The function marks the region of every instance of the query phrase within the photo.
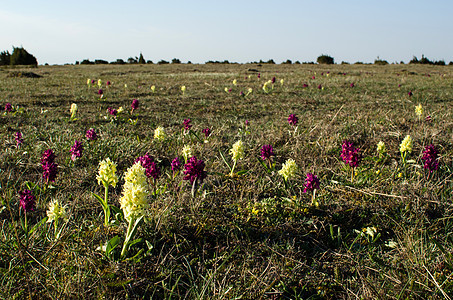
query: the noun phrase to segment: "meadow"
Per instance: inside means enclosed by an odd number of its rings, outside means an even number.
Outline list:
[[[453,295],[453,177],[453,68],[448,66],[396,65],[308,65],[171,64],[149,65],[40,66],[32,69],[0,69],[0,186],[0,299],[36,298],[41,299],[138,299],[451,299]],[[117,169],[105,170],[107,157]]]

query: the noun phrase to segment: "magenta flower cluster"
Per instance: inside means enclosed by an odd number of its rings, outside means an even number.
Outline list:
[[[426,146],[424,151],[423,152],[422,160],[424,161],[424,168],[429,170],[430,173],[434,172],[433,171],[438,169],[439,162],[438,159],[438,152],[436,148],[433,144],[429,144],[431,145]]]
[[[74,159],[81,157],[82,155],[83,150],[83,146],[81,142],[76,140],[74,144],[71,148],[70,150],[71,154],[71,158],[74,162],[76,160]]]
[[[187,161],[187,162],[184,166],[185,170],[184,171],[184,180],[190,180],[191,185],[197,178],[201,183],[207,175],[207,172],[203,169],[205,168],[205,164],[203,160],[199,160],[194,156]]]
[[[31,191],[27,189],[23,191],[19,191],[20,201],[20,206],[25,212],[34,211],[35,209],[35,205],[36,199],[32,192],[32,191]]]
[[[146,169],[145,170],[145,174],[148,178],[152,177],[156,180],[160,177],[161,173],[160,169],[156,164],[153,157],[147,153],[145,155],[138,158],[137,158],[135,162],[140,162],[141,166]]]
[[[184,119],[183,123],[184,129],[185,131],[189,131],[191,129],[192,125],[189,123],[191,123],[191,119]]]
[[[263,160],[270,159],[271,156],[275,156],[274,152],[273,151],[273,147],[270,145],[263,145],[261,149],[261,157]]]
[[[171,169],[173,172],[177,171],[181,168],[182,164],[180,160],[179,161],[179,157],[175,157],[171,163]]]
[[[50,148],[43,153],[41,160],[41,164],[43,169],[43,177],[46,182],[46,183],[55,181],[57,173],[57,169],[58,165],[55,161],[56,156]]]
[[[113,116],[116,116],[117,114],[117,110],[111,107],[108,107],[108,113]]]
[[[202,134],[203,133],[205,134],[205,138],[208,138],[211,134],[211,130],[210,128],[206,128],[202,130]]]
[[[97,134],[93,128],[91,128],[86,131],[86,136],[87,140],[91,141],[93,140],[97,140],[98,137]]]
[[[296,126],[298,122],[298,117],[294,114],[290,114],[288,118],[288,121],[291,126]]]
[[[319,189],[320,183],[319,179],[313,174],[311,173],[307,173],[304,186],[305,187],[303,192],[305,193],[309,191],[313,191],[315,189]]]
[[[357,167],[360,162],[362,157],[360,153],[360,149],[359,148],[355,148],[352,142],[345,140],[343,143],[342,148],[341,157],[345,163],[350,165],[353,168]]]
[[[131,105],[132,110],[136,110],[139,106],[139,100],[135,99],[133,99]]]
[[[5,111],[7,112],[11,112],[12,111],[12,107],[11,103],[6,103],[5,106]]]
[[[19,147],[23,142],[23,140],[21,132],[16,132],[15,135],[15,139],[17,147]]]

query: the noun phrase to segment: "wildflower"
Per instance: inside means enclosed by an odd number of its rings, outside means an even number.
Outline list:
[[[234,86],[237,86],[237,81],[235,78],[232,83],[233,83]]]
[[[118,108],[117,113],[118,114],[122,113],[124,110],[124,109],[122,106]]]
[[[413,96],[413,95],[412,91],[409,91],[408,94],[409,97]]]
[[[11,112],[12,111],[12,107],[11,103],[6,103],[5,106],[5,111],[7,112]]]
[[[288,118],[288,121],[291,126],[296,126],[298,122],[298,117],[294,114],[290,114]]]
[[[249,120],[245,120],[245,125],[247,128],[250,124]]]
[[[430,173],[434,172],[433,171],[438,169],[438,163],[439,165],[438,156],[438,152],[436,148],[433,144],[429,144],[431,145],[426,146],[424,152],[423,150],[423,155],[422,159],[424,162],[424,168],[429,170]]]
[[[102,80],[100,79],[99,78],[97,83],[99,87],[100,89],[102,85]]]
[[[117,110],[111,107],[108,108],[108,113],[113,116],[116,116],[118,112]]]
[[[32,192],[32,191],[31,191],[27,189],[23,191],[19,191],[20,201],[19,199],[20,205],[20,206],[25,212],[34,211],[35,209],[35,203],[36,199]]]
[[[179,157],[177,157],[173,159],[171,163],[171,169],[173,172],[178,171],[181,167],[182,163],[180,162]]]
[[[311,173],[307,173],[304,186],[305,187],[303,192],[305,193],[308,191],[312,191],[316,189],[319,189],[320,182],[318,178],[313,174]]]
[[[400,150],[401,154],[406,153],[406,152],[411,153],[412,151],[412,140],[410,136],[411,135],[407,135],[403,140],[400,145]]]
[[[107,87],[111,85],[111,82],[109,81],[107,81],[106,84]]]
[[[241,90],[239,96],[241,97],[245,96],[244,92],[242,91]]]
[[[279,174],[284,177],[285,181],[287,181],[295,176],[298,168],[296,162],[291,158],[290,158],[282,165],[282,169],[278,171]]]
[[[183,123],[184,129],[187,133],[191,128],[193,126],[189,123],[191,123],[191,119],[184,119]]]
[[[211,134],[211,130],[210,128],[206,128],[202,130],[202,132],[205,136],[205,138],[208,138]]]
[[[159,176],[160,177],[161,172],[159,167],[155,164],[154,159],[154,158],[147,153],[145,155],[140,157],[136,159],[135,163],[140,162],[141,166],[145,169],[145,174],[148,178],[153,177],[151,178],[158,179]]]
[[[184,84],[182,87],[181,85],[181,90],[184,96],[186,90],[186,86]]]
[[[131,104],[132,112],[137,109],[139,105],[139,101],[137,99],[133,99]]]
[[[423,114],[423,108],[421,104],[420,104],[416,106],[415,107],[415,112],[419,119],[420,119]]]
[[[303,86],[303,88],[308,88],[308,84],[304,83]]]
[[[280,83],[282,87],[284,83],[284,79],[281,79],[280,82]]]
[[[117,165],[108,158],[106,158],[99,163],[99,172],[96,178],[98,182],[98,184],[102,184],[105,187],[109,187],[107,186],[111,185],[115,188],[118,181],[118,178],[116,174],[116,169]]]
[[[270,89],[269,91],[270,88],[269,87],[272,83],[272,81],[270,80],[268,81],[266,81],[263,86],[263,89],[265,93],[269,93]]]
[[[92,86],[91,85],[91,79],[89,78],[88,77],[87,82],[88,87]]]
[[[322,85],[320,83],[317,88],[321,90],[322,89],[323,89]]]
[[[124,86],[127,90],[128,86],[127,83],[126,85],[125,83]]]
[[[151,85],[151,89],[152,93],[155,93],[155,88],[156,88],[154,84],[152,87]]]
[[[103,95],[103,90],[101,89],[98,90],[98,94],[102,99]]]
[[[232,156],[233,161],[237,161],[239,159],[243,159],[244,157],[244,145],[242,141],[240,140],[238,140],[233,146],[231,150],[230,148],[230,153]]]
[[[91,128],[86,131],[86,136],[87,140],[91,141],[92,140],[97,140],[98,137],[97,134],[93,128]]]
[[[94,85],[96,81],[93,79],[91,81],[92,86],[93,85]]]
[[[275,84],[276,80],[276,77],[274,77],[271,79],[271,83],[274,84]]]
[[[57,168],[58,166],[56,162],[55,164],[55,156],[52,150],[50,149],[49,149],[44,152],[42,156],[41,163],[43,170],[43,177],[46,181],[46,183],[55,181],[57,173]]]
[[[16,146],[19,147],[23,142],[22,136],[21,132],[16,132],[15,135]]]
[[[71,120],[75,120],[78,109],[78,107],[76,103],[72,103],[71,108],[70,106],[70,111],[71,115],[70,118]]]
[[[148,206],[147,196],[148,196],[147,182],[147,178],[145,174],[145,170],[140,163],[141,162],[137,162],[127,170],[124,175],[125,182],[123,188],[123,196],[119,199],[120,207],[123,211],[125,219],[130,223],[134,220],[144,215],[145,210]]]
[[[264,160],[272,158],[270,157],[275,155],[273,151],[273,147],[270,145],[263,145],[261,149],[261,158]]]
[[[430,115],[426,116],[425,121],[425,122],[430,123],[432,120],[432,118]]]
[[[165,140],[166,136],[166,134],[164,128],[160,126],[159,126],[155,129],[154,134],[154,139],[161,141]]]
[[[349,166],[353,168],[357,167],[362,158],[360,153],[360,149],[354,147],[352,142],[345,140],[342,146],[342,150],[341,157],[345,163],[351,165]]]
[[[380,159],[383,156],[386,151],[385,143],[381,141],[379,141],[377,145],[377,151],[379,155]]]
[[[247,93],[244,95],[247,96],[253,92],[253,89],[252,88],[248,88]]]
[[[192,156],[187,162],[184,166],[185,170],[184,171],[184,180],[190,180],[190,183],[193,184],[195,180],[199,179],[200,183],[207,177],[207,172],[203,169],[205,168],[205,164],[203,160],[199,160],[194,156]]]
[[[83,148],[83,147],[82,143],[76,140],[74,145],[72,146],[70,150],[71,154],[71,158],[74,162],[75,160],[75,159],[80,157],[82,156]]]
[[[257,78],[260,79],[261,75],[260,77],[260,73],[258,73]]]
[[[350,86],[352,88],[356,87],[355,86],[354,83],[351,83]]]
[[[49,204],[47,212],[47,216],[48,218],[47,223],[51,223],[53,221],[57,222],[60,218],[67,220],[68,218],[66,210],[66,206],[61,205],[61,204],[57,199],[53,199]]]
[[[191,155],[192,157],[192,150],[190,146],[189,145],[185,145],[182,150],[182,154],[186,162],[187,160]]]

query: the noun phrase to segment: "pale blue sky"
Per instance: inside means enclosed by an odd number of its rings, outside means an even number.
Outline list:
[[[162,59],[169,60],[177,58],[184,62],[203,63],[209,60],[228,60],[232,62],[244,62],[273,59],[278,63],[287,59],[303,61],[316,61],[317,55],[328,54],[335,58],[336,62],[373,62],[378,56],[390,62],[409,61],[414,55],[420,58],[422,54],[433,60],[453,61],[453,1],[389,0],[299,0],[249,0],[216,1],[212,0],[172,1],[127,1],[55,1],[19,0],[21,1],[0,1],[0,50],[12,50],[12,46],[22,46],[37,57],[39,63],[60,64],[90,59],[103,59],[111,61],[121,58],[125,60],[142,52],[145,58],[156,62]]]

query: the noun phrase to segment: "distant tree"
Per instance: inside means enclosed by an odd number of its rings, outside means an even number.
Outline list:
[[[342,61],[341,64],[344,65],[348,65],[351,63],[344,61]]]
[[[289,59],[288,59],[284,62],[281,63],[283,64],[292,64],[292,61]]]
[[[146,62],[144,58],[142,53],[141,52],[138,60],[139,65],[140,64],[145,64]]]
[[[85,59],[79,64],[84,65],[91,65],[95,63],[93,62],[88,59]]]
[[[192,64],[192,62],[190,61],[188,61],[187,64]]]
[[[317,59],[317,63],[320,64],[334,64],[334,58],[328,55],[322,54],[324,55],[319,56]]]
[[[153,64],[153,61],[151,60],[147,60],[146,63],[149,64]]]
[[[275,61],[272,59],[270,59],[265,63],[270,64],[275,64]]]
[[[435,60],[434,65],[440,65],[445,66],[446,64],[444,60],[438,60],[440,61],[436,61]]]
[[[10,58],[10,65],[35,65],[35,67],[38,63],[35,57],[29,53],[22,47],[13,47],[13,51]]]
[[[75,65],[79,65],[81,63],[79,61],[75,61]]]
[[[296,60],[294,64],[296,64],[300,65],[301,64],[300,61],[297,60],[297,62]]]
[[[138,59],[136,58],[130,57],[127,59],[127,63],[130,64],[136,64],[138,63]]]
[[[160,65],[165,64],[169,64],[169,62],[164,60],[161,60],[157,63]]]
[[[115,61],[110,63],[112,64],[123,65],[127,63],[122,59],[118,59]]]
[[[179,59],[175,58],[173,58],[171,62],[173,64],[181,64],[181,61]]]
[[[10,61],[11,55],[9,52],[10,51],[4,51],[0,53],[0,65],[10,65]]]

